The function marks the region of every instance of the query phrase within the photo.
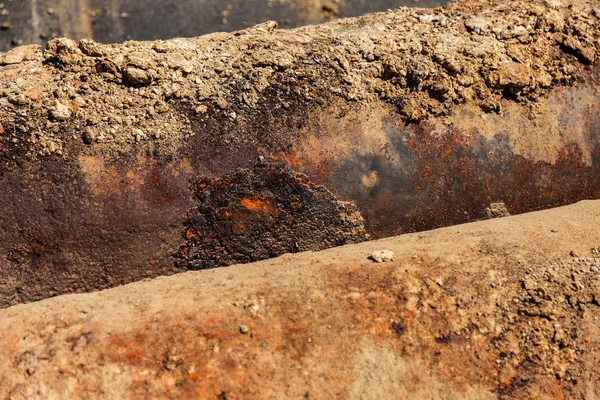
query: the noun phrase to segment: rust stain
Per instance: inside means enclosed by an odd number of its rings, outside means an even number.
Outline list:
[[[161,172],[158,166],[146,179],[144,183],[144,196],[146,200],[153,203],[162,204],[176,200],[176,195],[173,186],[164,175],[164,172]]]
[[[129,389],[131,398],[186,398],[194,395],[203,398],[265,398],[273,394],[291,396],[284,385],[292,379],[313,398],[349,398],[349,389],[358,378],[359,369],[351,367],[358,354],[384,350],[398,364],[403,358],[420,364],[425,371],[436,371],[448,393],[464,394],[478,386],[487,396],[496,392],[500,398],[539,398],[564,399],[564,391],[559,380],[551,375],[535,374],[537,366],[519,362],[525,357],[517,346],[514,352],[502,356],[503,346],[489,345],[506,336],[503,332],[480,333],[475,316],[460,313],[456,306],[456,295],[429,285],[425,276],[411,278],[420,290],[408,290],[407,281],[390,279],[393,269],[383,266],[379,268],[359,269],[342,273],[334,267],[324,275],[328,303],[320,305],[336,313],[318,312],[306,305],[306,298],[301,288],[282,292],[260,292],[269,306],[263,317],[250,319],[242,309],[224,307],[188,314],[164,315],[143,323],[128,332],[112,336],[101,349],[107,362],[119,366],[132,377]],[[418,374],[407,383],[406,390],[415,393],[426,390],[433,379],[429,376]],[[248,324],[251,334],[241,334],[237,328],[240,323]],[[320,379],[322,368],[327,368],[327,386]],[[499,358],[513,360],[515,364],[500,364],[496,362]],[[360,295],[348,298],[349,288]],[[362,371],[370,367],[360,364]],[[326,290],[313,286],[311,290]],[[250,298],[259,293],[249,293]]]
[[[135,164],[107,164],[103,159],[93,156],[82,155],[78,156],[78,162],[85,179],[89,186],[91,194],[95,196],[108,196],[126,198],[132,194],[135,201],[143,199],[148,202],[160,204],[171,202],[176,199],[175,190],[172,179],[187,179],[179,174],[168,175],[161,164],[150,166],[147,157],[137,153]],[[167,169],[173,165],[166,165]]]
[[[264,199],[260,196],[253,196],[249,197],[245,197],[240,200],[240,204],[245,208],[253,212],[260,212],[272,214],[275,210],[276,206],[275,202],[271,199]]]
[[[198,234],[192,228],[188,228],[185,233],[186,239],[188,239],[188,240],[193,238]]]
[[[376,238],[464,223],[485,218],[485,208],[494,202],[503,201],[511,213],[516,214],[569,204],[580,200],[600,198],[600,136],[592,129],[586,137],[579,135],[570,143],[557,150],[557,158],[552,162],[532,159],[516,154],[511,145],[514,140],[501,134],[484,136],[475,130],[468,135],[449,125],[444,132],[437,132],[426,122],[406,126],[404,122],[392,117],[382,127],[388,138],[382,144],[382,134],[373,134],[371,139],[363,133],[350,130],[340,137],[335,147],[329,146],[326,138],[340,133],[320,131],[320,137],[314,137],[298,144],[301,163],[297,168],[316,182],[327,186],[341,199],[354,201],[365,218],[367,231]],[[325,153],[310,152],[315,147],[314,140],[323,142]],[[289,155],[288,165],[297,164],[296,151]],[[276,158],[285,161],[286,155],[280,154]]]
[[[96,196],[104,195],[119,196],[122,194],[121,189],[121,178],[119,172],[115,166],[106,166],[104,161],[101,159],[93,156],[79,155],[78,159],[79,165],[90,188],[91,193]]]

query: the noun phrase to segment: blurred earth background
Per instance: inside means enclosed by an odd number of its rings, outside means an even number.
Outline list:
[[[436,7],[446,2],[438,0],[227,0],[179,0],[175,1],[155,0],[4,0],[0,5],[0,50],[5,51],[17,45],[36,43],[43,45],[50,39],[63,36],[75,39],[90,38],[103,43],[112,43],[130,40],[152,40],[179,37],[192,37],[219,31],[235,31],[270,20],[278,21],[280,28],[288,28],[324,22],[335,18],[350,17],[406,6],[421,7]]]

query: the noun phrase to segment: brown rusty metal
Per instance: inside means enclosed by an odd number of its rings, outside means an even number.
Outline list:
[[[492,128],[476,125],[482,111],[406,124],[396,110],[375,104],[358,110],[339,111],[338,105],[310,105],[290,90],[288,110],[278,106],[277,88],[267,89],[242,126],[211,107],[205,116],[197,115],[182,102],[171,100],[172,110],[187,116],[195,133],[179,151],[169,154],[138,151],[108,158],[87,153],[80,142],[70,142],[69,158],[48,157],[29,163],[26,145],[2,142],[3,165],[9,166],[0,172],[0,238],[0,254],[0,307],[66,293],[84,292],[181,271],[259,260],[288,252],[312,250],[363,240],[367,234],[373,237],[423,230],[481,219],[490,203],[503,200],[512,214],[600,197],[598,91],[585,85],[568,89],[560,88],[548,100],[544,117],[522,118],[525,108],[505,100],[506,114],[494,117]],[[528,147],[518,143],[549,134],[542,120],[562,127],[561,141],[539,141]],[[351,200],[364,219],[364,228],[343,218],[354,213],[354,206],[339,205]],[[378,120],[377,128],[354,123],[348,116],[354,112],[361,118]],[[281,172],[281,181],[260,178],[256,168]],[[214,220],[204,229],[197,228],[193,219],[208,215]],[[304,197],[297,198],[289,188],[302,181]],[[296,207],[302,210],[298,224],[289,224]],[[205,198],[210,187],[218,193],[218,200]],[[557,149],[549,156],[545,152],[551,143]]]
[[[355,201],[367,222],[367,230],[378,238],[402,233],[425,230],[483,219],[486,207],[497,201],[504,201],[510,213],[515,214],[559,206],[585,199],[594,199],[600,197],[600,139],[595,132],[591,133],[594,147],[591,153],[591,164],[585,163],[583,151],[578,143],[573,142],[560,148],[556,162],[536,161],[515,153],[510,147],[509,138],[499,133],[490,139],[478,134],[468,136],[450,127],[444,135],[434,135],[425,123],[406,127],[401,121],[390,121],[387,126],[389,146],[380,152],[367,156],[355,152],[344,156],[340,163],[331,162],[320,167],[316,181],[332,188],[340,198]],[[374,177],[375,183],[365,182],[365,175]]]
[[[375,238],[410,232],[427,230],[486,218],[485,209],[493,202],[504,202],[509,212],[515,214],[560,206],[586,199],[600,198],[600,103],[596,92],[583,85],[575,88],[561,90],[550,97],[544,113],[538,117],[518,116],[529,112],[504,102],[509,106],[505,115],[495,117],[491,126],[477,126],[481,113],[459,112],[443,120],[443,126],[426,121],[408,124],[393,112],[383,115],[377,124],[364,126],[354,120],[331,123],[327,121],[309,129],[311,133],[300,139],[289,153],[272,155],[274,159],[283,160],[292,167],[308,175],[316,182],[329,188],[341,199],[355,202],[365,219],[367,231]],[[546,124],[558,124],[560,140],[553,136]],[[354,119],[369,119],[368,111]],[[553,148],[552,154],[548,156],[548,148]],[[534,142],[526,147],[521,143]]]

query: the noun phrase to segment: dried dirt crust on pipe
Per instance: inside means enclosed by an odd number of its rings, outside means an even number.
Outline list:
[[[600,303],[599,247],[600,202],[589,201],[550,210],[439,229],[326,250],[295,254],[251,264],[186,273],[133,284],[96,293],[69,295],[0,310],[0,397],[16,399],[160,398],[245,399],[286,398],[328,399],[333,398],[356,399],[595,399],[600,396],[598,338]],[[374,263],[367,256],[383,248],[396,253],[392,262]]]

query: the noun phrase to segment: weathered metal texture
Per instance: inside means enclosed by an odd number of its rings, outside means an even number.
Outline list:
[[[335,197],[323,187],[315,186],[306,176],[291,173],[285,168],[271,166],[260,163],[251,170],[238,170],[234,173],[218,178],[202,179],[192,184],[193,196],[198,205],[191,210],[185,223],[186,244],[182,246],[176,256],[186,269],[203,269],[276,257],[286,253],[325,248],[367,240],[369,236],[365,233],[363,219],[355,206],[350,203],[337,201]]]
[[[458,108],[452,116],[406,125],[394,109],[380,102],[356,108],[334,104],[321,108],[311,107],[291,94],[289,110],[270,106],[268,92],[257,106],[251,124],[240,127],[217,112],[201,118],[174,101],[173,106],[188,116],[196,133],[179,152],[168,155],[141,153],[108,158],[86,154],[81,142],[71,142],[70,158],[47,157],[31,164],[19,158],[21,147],[3,153],[14,156],[13,167],[0,172],[0,221],[1,253],[5,255],[0,270],[0,307],[66,293],[92,291],[163,274],[257,260],[287,252],[324,249],[331,246],[365,240],[365,232],[374,238],[482,219],[490,202],[504,201],[512,214],[600,197],[599,128],[600,102],[592,74],[583,84],[570,88],[557,88],[547,100],[541,100],[541,111],[530,119],[526,108],[505,99],[503,116]],[[258,177],[256,167],[262,164],[288,167],[280,184],[270,178]],[[210,215],[220,215],[230,209],[245,211],[216,219],[202,229],[190,231],[204,206]],[[243,207],[243,198],[271,199],[274,213],[268,219],[259,208]],[[354,212],[339,201],[353,201],[364,218],[364,230],[358,218],[345,219]],[[196,182],[204,182],[218,192],[218,198],[207,200]],[[293,209],[302,209],[298,225],[289,222]],[[300,198],[289,188],[303,181]],[[250,226],[248,231],[235,230],[241,225]],[[307,175],[298,180],[296,171]]]
[[[0,295],[2,306],[34,300],[69,292],[83,292],[117,285],[173,271],[172,263],[165,262],[181,241],[179,235],[189,200],[189,193],[185,176],[171,168],[169,163],[139,158],[106,165],[101,159],[81,156],[78,163],[57,159],[48,159],[33,168],[13,169],[1,178],[0,208],[4,211],[0,221],[0,231],[2,238],[2,253],[7,256],[0,270]]]
[[[354,201],[365,219],[368,232],[377,237],[430,229],[486,218],[485,210],[492,202],[503,201],[511,213],[515,214],[568,204],[584,199],[600,198],[600,98],[590,78],[590,84],[556,91],[543,105],[543,111],[531,118],[529,109],[505,101],[505,114],[483,116],[490,121],[483,125],[481,113],[458,109],[454,115],[437,121],[406,125],[403,120],[393,113],[376,115],[375,124],[363,123],[370,118],[369,110],[333,124],[327,121],[313,127],[307,139],[300,139],[287,163],[308,175],[316,182],[326,186],[342,199]]]

